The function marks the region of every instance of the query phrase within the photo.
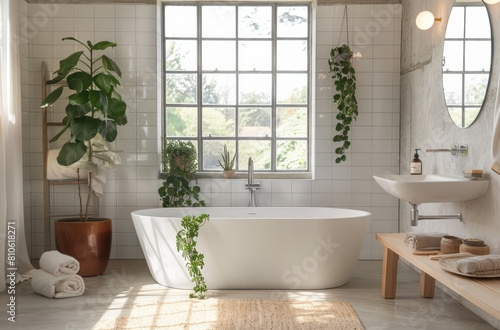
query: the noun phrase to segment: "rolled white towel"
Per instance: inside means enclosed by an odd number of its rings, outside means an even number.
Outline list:
[[[82,277],[78,275],[66,275],[56,276],[41,269],[38,269],[33,275],[31,284],[34,291],[39,294],[51,298],[64,298],[80,296],[85,292],[85,285]]]
[[[40,268],[45,271],[56,276],[65,275],[65,274],[70,275],[76,274],[79,270],[80,266],[79,262],[74,258],[70,256],[61,253],[58,251],[54,250],[52,251],[48,251],[43,253],[40,259]]]

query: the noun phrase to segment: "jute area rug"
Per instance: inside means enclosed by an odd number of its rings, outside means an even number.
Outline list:
[[[364,329],[356,313],[350,304],[342,302],[268,300],[256,299],[216,299],[212,298],[204,300],[162,301],[124,306],[121,310],[120,315],[113,319],[101,320],[94,329],[214,329],[315,329],[344,329],[353,330]]]

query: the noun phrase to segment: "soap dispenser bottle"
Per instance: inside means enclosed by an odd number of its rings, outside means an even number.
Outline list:
[[[422,150],[420,149],[415,149],[415,152],[413,160],[411,162],[410,171],[411,175],[421,175],[422,173],[422,162],[419,158],[418,150]]]

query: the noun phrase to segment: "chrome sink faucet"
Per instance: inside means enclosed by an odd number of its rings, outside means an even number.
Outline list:
[[[424,151],[429,152],[449,152],[454,156],[459,156],[457,155],[463,156],[467,156],[468,154],[468,146],[464,144],[453,144],[450,149],[427,149]]]
[[[250,157],[248,161],[248,182],[245,186],[245,189],[248,189],[250,193],[249,198],[248,206],[251,207],[256,207],[257,205],[255,198],[255,190],[259,189],[260,187],[260,183],[254,183],[254,166],[252,158]]]

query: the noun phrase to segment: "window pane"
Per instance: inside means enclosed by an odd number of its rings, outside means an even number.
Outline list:
[[[449,20],[447,25],[445,38],[464,38],[464,7],[453,7],[450,15]]]
[[[308,37],[308,12],[307,7],[303,6],[304,7],[278,7],[277,12],[278,16],[277,29],[277,37]]]
[[[202,128],[203,136],[214,137],[219,137],[228,136],[235,137],[235,108],[203,108],[202,113]]]
[[[460,107],[448,107],[448,111],[451,118],[454,123],[459,127],[463,127],[462,114],[462,108]]]
[[[229,105],[236,104],[236,79],[234,74],[203,74],[203,91],[202,89],[203,97],[203,104],[214,104]]]
[[[239,155],[238,164],[240,170],[248,170],[248,161],[249,157],[252,157],[254,164],[254,170],[271,170],[271,142],[264,140],[240,140],[238,149]]]
[[[292,70],[296,71],[300,70],[304,71],[307,70],[307,53],[308,53],[306,40],[288,40],[284,41],[277,41],[277,70]]]
[[[272,17],[272,8],[267,6],[266,7],[260,6],[252,7],[254,6],[241,6],[238,10],[238,22],[239,26],[238,37],[241,38],[267,38],[271,37]]]
[[[235,6],[202,6],[202,38],[234,38],[236,33],[235,29],[236,25]]]
[[[474,108],[465,108],[464,111],[464,126],[462,127],[467,127],[471,125],[477,117],[478,116],[481,109],[481,107],[476,107]]]
[[[196,6],[165,6],[165,12],[164,10],[165,20],[165,37],[197,37],[197,10]]]
[[[277,74],[277,103],[286,104],[307,104],[307,74]]]
[[[268,137],[272,135],[272,123],[271,108],[240,108],[239,113],[239,136],[246,137]]]
[[[307,169],[307,141],[301,140],[287,140],[283,141],[278,141],[277,146],[277,162],[276,160],[278,170],[303,170]]]
[[[165,90],[167,103],[182,104],[195,104],[197,101],[197,93],[196,74],[166,74],[166,86]]]
[[[272,84],[272,76],[269,74],[239,74],[239,104],[247,105],[254,104],[271,104]]]
[[[465,74],[464,77],[464,81],[465,105],[475,105],[481,107],[484,98],[486,93],[488,82],[489,74]]]
[[[484,71],[489,72],[491,65],[491,41],[490,40],[486,41],[465,41],[465,71]]]
[[[271,41],[240,41],[238,49],[239,61],[238,65],[240,70],[247,71],[271,71],[272,46]]]
[[[277,108],[277,137],[298,137],[307,138],[307,124],[308,120],[307,115],[307,108]]]
[[[446,103],[446,104],[450,106],[455,105],[462,105],[462,74],[443,74],[443,85]]]
[[[466,38],[491,38],[490,23],[486,8],[485,6],[475,6],[471,7],[467,7],[466,12]]]
[[[230,155],[233,156],[236,149],[236,145],[234,140],[205,140],[203,143],[203,170],[221,170],[218,160],[222,160],[221,155],[224,149],[224,145],[226,144]],[[235,161],[235,169],[238,169],[236,159]]]
[[[444,44],[444,49],[443,53],[444,59],[443,71],[463,71],[463,41],[454,41],[446,40]]]
[[[197,121],[198,123],[197,108],[195,107],[166,107],[166,116],[167,128],[166,132],[167,136],[172,137],[197,137]]]
[[[197,69],[197,50],[196,41],[190,40],[166,40],[165,48],[166,50],[166,57],[165,69],[169,71],[181,70],[185,70],[194,71]]]
[[[227,71],[229,70],[234,71],[236,68],[236,52],[235,41],[203,41],[202,48],[203,46],[202,61],[202,70],[205,71]]]

